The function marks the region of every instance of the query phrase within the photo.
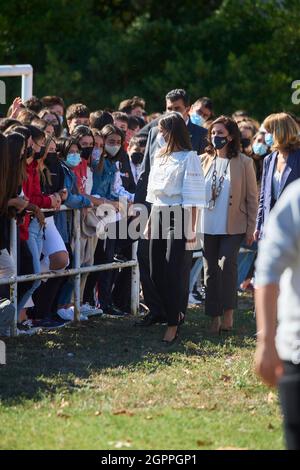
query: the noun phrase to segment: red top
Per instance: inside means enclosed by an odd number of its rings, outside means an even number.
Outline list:
[[[81,159],[81,163],[71,170],[75,173],[77,185],[80,194],[84,194],[86,193],[85,188],[86,188],[87,174],[87,168],[88,164],[86,159]]]
[[[28,198],[30,203],[36,204],[39,208],[51,208],[51,199],[49,196],[43,195],[41,191],[40,178],[39,173],[37,168],[38,164],[37,161],[33,161],[28,165],[26,165],[26,169],[27,179],[23,183],[23,189],[24,195]],[[28,240],[28,228],[30,221],[30,216],[27,214],[25,217],[24,223],[20,226],[20,236],[21,240]]]

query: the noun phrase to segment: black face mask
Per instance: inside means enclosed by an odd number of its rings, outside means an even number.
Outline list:
[[[92,154],[93,148],[94,147],[84,147],[86,148],[82,148],[81,153],[81,157],[86,160],[88,160]]]
[[[215,149],[219,149],[219,150],[223,148],[228,142],[227,137],[215,136],[212,139],[212,144]]]
[[[60,124],[52,126],[54,127],[54,132],[56,138],[57,136],[57,138],[61,136],[62,128]]]
[[[130,158],[131,158],[132,161],[134,165],[136,165],[140,164],[143,160],[143,159],[144,156],[142,152],[133,152]]]
[[[44,156],[45,150],[45,146],[43,146],[41,147],[39,152],[35,152],[34,155],[34,160],[38,160],[42,158]]]
[[[26,158],[29,158],[33,156],[33,151],[32,147],[28,147],[27,150],[26,154]]]
[[[242,148],[244,149],[248,148],[251,144],[251,140],[247,138],[242,138],[241,141]]]
[[[57,153],[55,152],[49,152],[47,155],[47,156],[44,161],[45,165],[49,166],[50,165],[53,163],[55,163],[57,159]]]

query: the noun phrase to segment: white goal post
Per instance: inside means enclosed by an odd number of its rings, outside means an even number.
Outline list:
[[[27,100],[32,97],[33,85],[33,67],[29,64],[22,65],[0,65],[0,86],[1,84],[1,77],[21,76],[22,78],[21,97],[23,102]],[[5,87],[2,81],[2,90],[1,94],[4,95],[4,102],[5,100]],[[1,103],[4,104],[6,103]]]

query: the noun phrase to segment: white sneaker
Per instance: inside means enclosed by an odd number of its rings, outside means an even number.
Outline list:
[[[191,305],[200,305],[201,303],[201,301],[197,300],[191,292],[189,295],[188,304]]]
[[[66,309],[62,308],[57,310],[57,314],[64,320],[69,321],[74,321],[74,308],[73,306]],[[80,321],[87,321],[88,319],[88,317],[86,315],[82,314],[80,316]]]
[[[88,303],[84,303],[80,308],[81,315],[82,314],[86,316],[89,317],[96,315],[100,315],[103,314],[103,310],[101,308],[97,308],[92,306]]]

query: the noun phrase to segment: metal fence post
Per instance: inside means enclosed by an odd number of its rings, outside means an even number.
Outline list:
[[[74,264],[76,269],[80,268],[81,264],[80,243],[81,236],[80,213],[80,209],[75,209],[74,220],[75,243],[74,256]],[[80,321],[80,290],[81,276],[80,272],[75,275],[74,296],[74,319],[77,323]]]
[[[17,224],[15,219],[11,219],[10,228],[10,254],[13,258],[14,270],[13,276],[16,277],[17,275]],[[12,336],[16,336],[17,332],[18,311],[17,308],[17,280],[10,284],[10,298],[15,310],[14,325],[11,332]]]
[[[133,243],[132,248],[132,260],[136,261],[136,265],[132,267],[131,284],[131,314],[136,316],[137,314],[138,316],[139,308],[139,298],[140,282],[140,278],[139,269],[137,261],[137,255],[138,241],[137,241]]]

